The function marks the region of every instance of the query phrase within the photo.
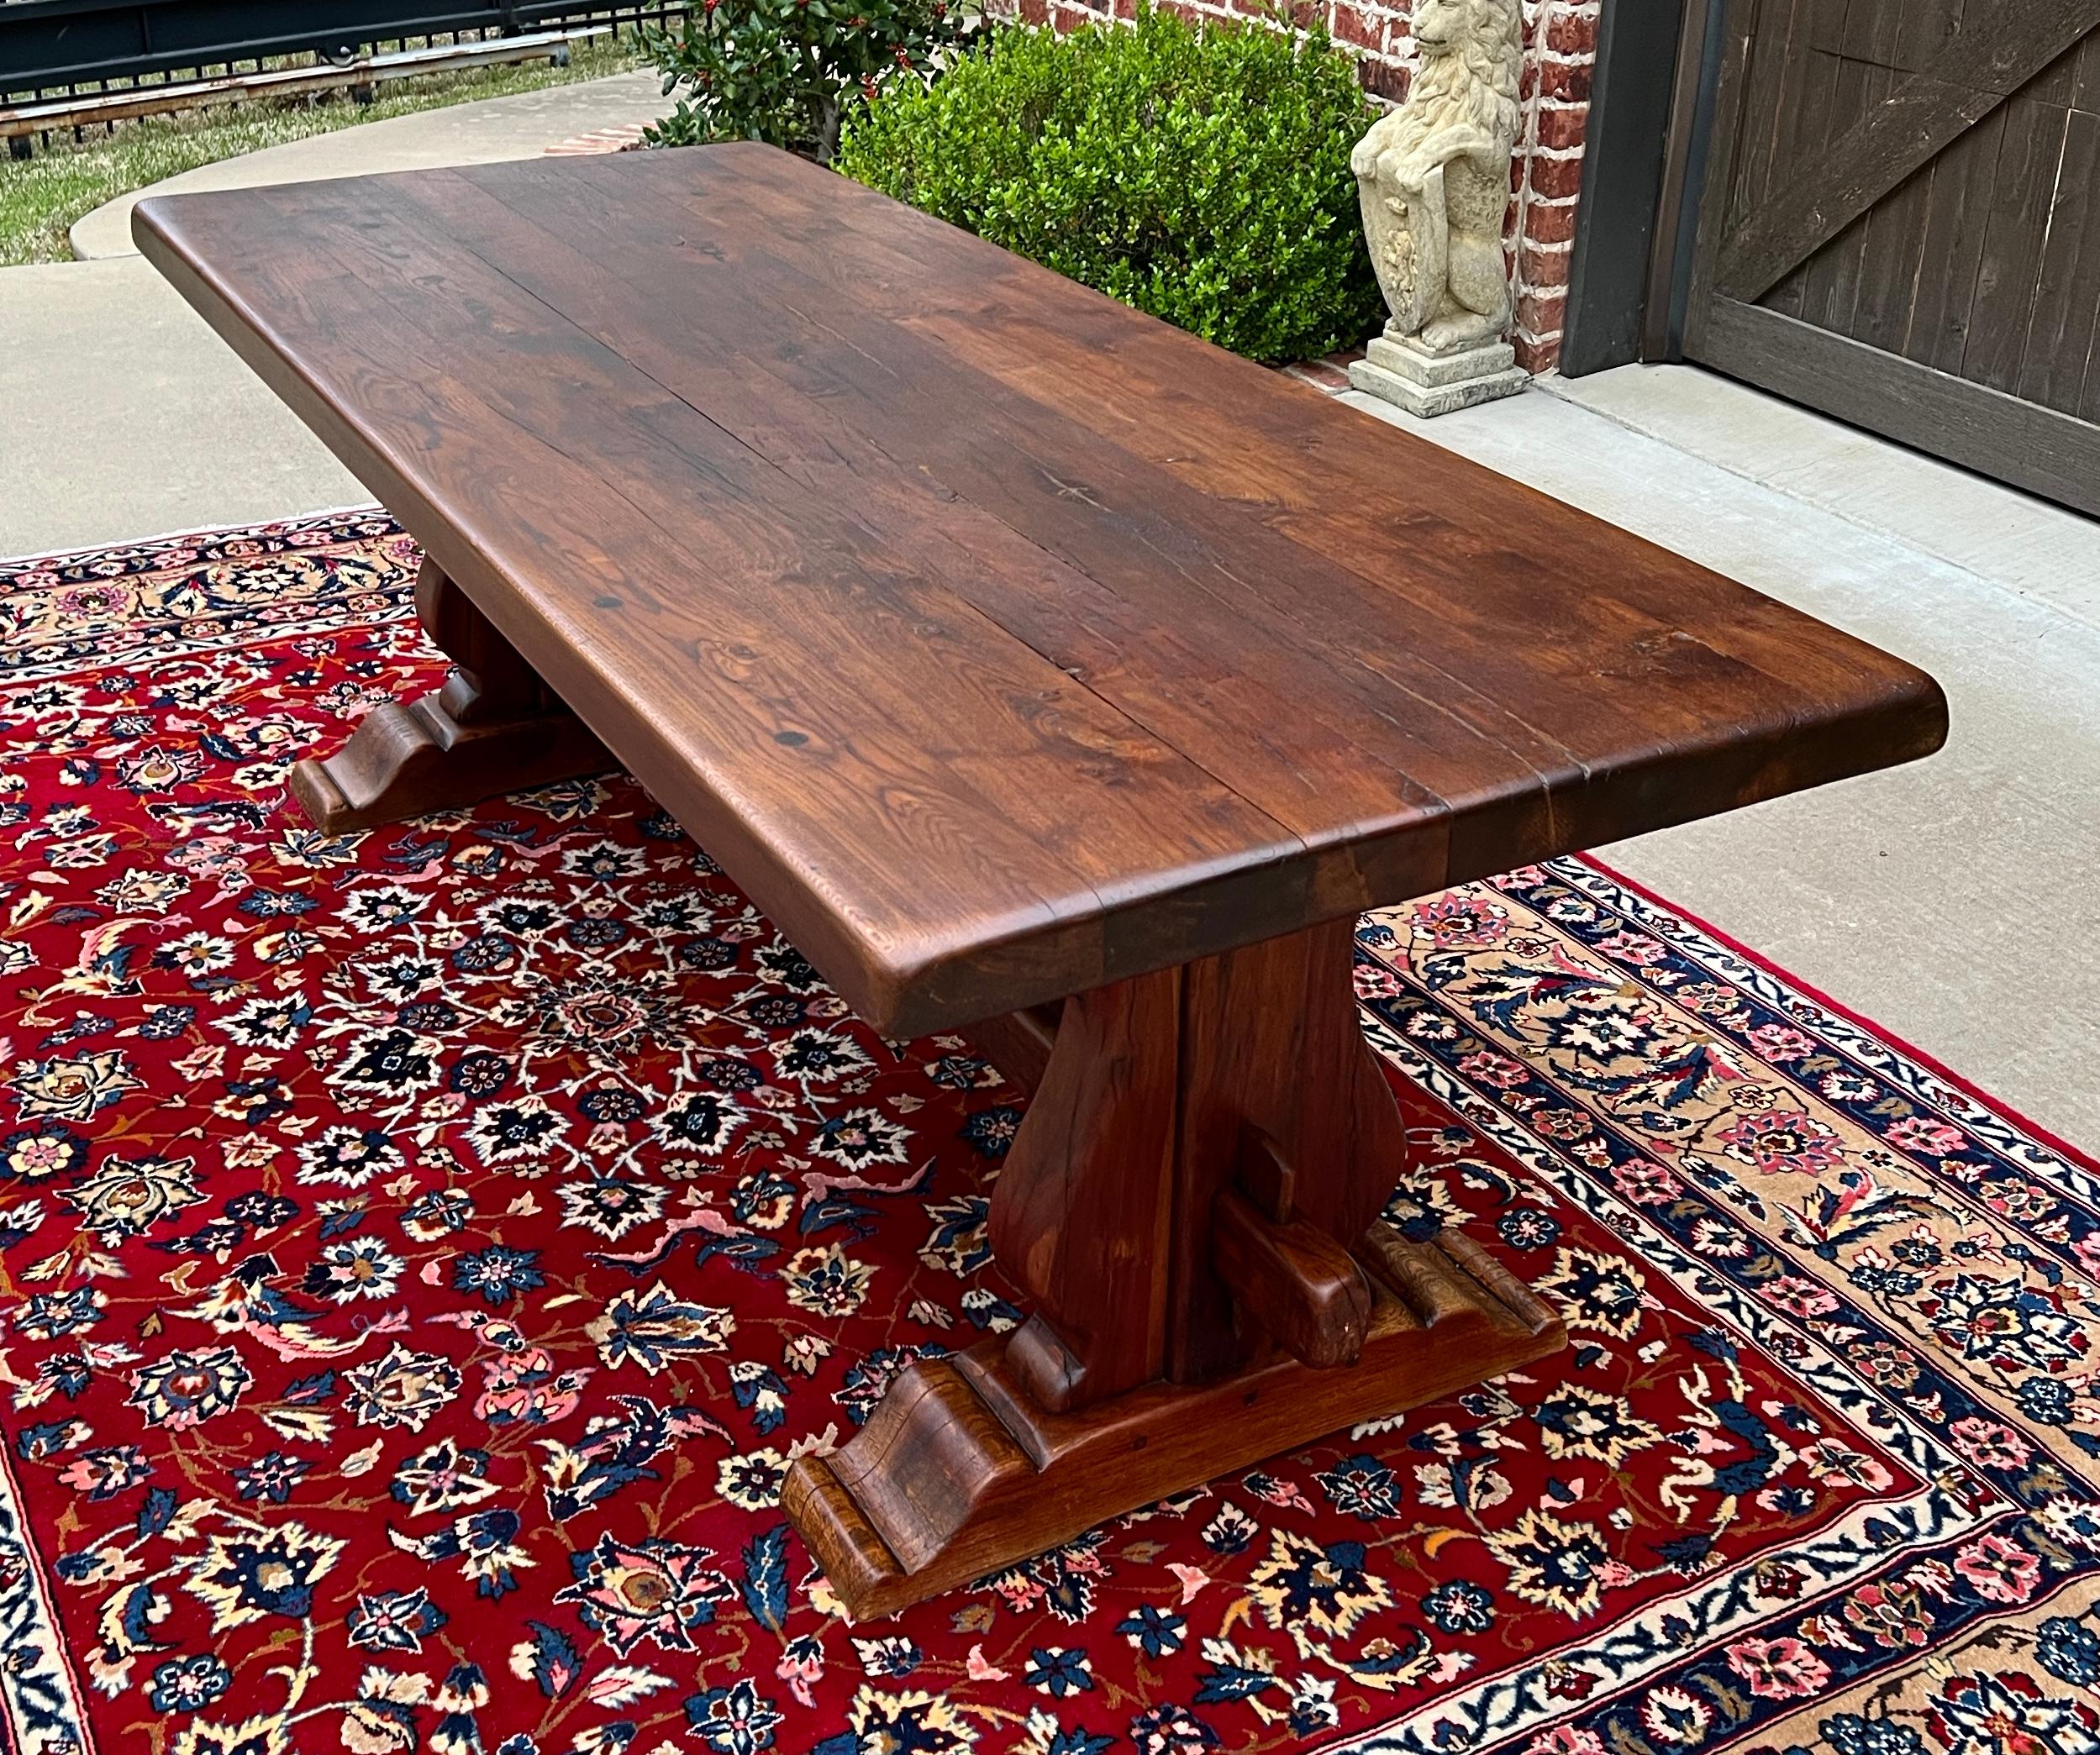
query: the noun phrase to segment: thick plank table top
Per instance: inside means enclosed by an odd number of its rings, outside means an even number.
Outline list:
[[[148,255],[406,523],[454,581],[870,1020],[898,1034],[966,1022],[1535,860],[1926,754],[1943,738],[1945,704],[1929,678],[1866,645],[1655,547],[797,159],[742,144],[185,196],[142,203],[137,232]]]
[[[741,144],[176,197],[141,203],[134,227],[146,253],[424,544],[418,614],[455,666],[436,694],[376,707],[340,751],[292,770],[294,801],[324,827],[363,828],[624,761],[869,1020],[897,1035],[957,1025],[1031,1098],[989,1200],[987,1240],[1030,1311],[1018,1329],[902,1372],[850,1442],[797,1457],[781,1505],[850,1613],[873,1617],[997,1571],[1142,1503],[1551,1354],[1566,1338],[1553,1310],[1463,1235],[1411,1240],[1382,1220],[1408,1148],[1392,1085],[1365,1043],[1352,985],[1353,917],[1365,906],[1927,754],[1945,733],[1940,691],[1910,667],[1770,600],[807,164]]]

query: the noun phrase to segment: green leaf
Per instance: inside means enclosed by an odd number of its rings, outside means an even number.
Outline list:
[[[1250,357],[1277,362],[1323,354],[1373,331],[1383,313],[1361,231],[1349,152],[1376,113],[1356,84],[1353,64],[1317,29],[1301,42],[1267,26],[1212,24],[1202,29],[1148,8],[1130,25],[1095,24],[1066,34],[1001,26],[956,56],[930,82],[893,76],[849,114],[835,163],[848,174]]]
[[[718,0],[709,8],[686,13],[674,32],[651,28],[643,39],[645,50],[663,76],[665,94],[682,93],[675,112],[648,132],[651,144],[681,145],[748,137],[816,156],[829,148],[829,129],[843,106],[858,101],[862,81],[871,71],[887,84],[923,81],[924,73],[957,52],[965,41],[966,11],[944,0]]]

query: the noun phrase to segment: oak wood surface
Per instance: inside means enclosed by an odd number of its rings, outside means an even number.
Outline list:
[[[1170,968],[1072,997],[1066,1001],[1048,1065],[999,1174],[987,1220],[993,1253],[1029,1295],[1035,1311],[1013,1343],[1014,1368],[1039,1405],[1058,1411],[1118,1394],[1161,1376],[1166,1364],[1168,1279],[1164,1271],[1174,1210],[1182,969]]]
[[[1187,1381],[1209,1376],[1238,1361],[1233,1299],[1214,1252],[1214,1215],[1220,1196],[1235,1187],[1259,1197],[1274,1222],[1308,1222],[1346,1249],[1382,1212],[1408,1162],[1404,1127],[1385,1074],[1365,1041],[1354,988],[1354,922],[1335,922],[1190,964],[1183,972],[1182,1094],[1177,1148],[1187,1183],[1174,1216],[1168,1353],[1170,1374]]]
[[[871,1022],[900,1034],[961,1023],[1032,1097],[991,1201],[992,1250],[1033,1307],[1015,1333],[904,1374],[844,1449],[797,1459],[782,1503],[852,1611],[880,1614],[1334,1427],[1388,1415],[1561,1346],[1552,1313],[1464,1238],[1407,1243],[1379,1222],[1407,1153],[1394,1094],[1363,1039],[1351,983],[1354,915],[1452,881],[1926,754],[1945,735],[1945,703],[1929,678],[1834,630],[796,160],[742,147],[348,181],[143,203],[138,235],[161,270],[400,515],[429,551],[418,611],[458,668],[439,696],[378,712],[317,775],[355,784],[360,822],[471,796],[551,725],[603,738]]]
[[[1062,1015],[1062,1005],[1046,1005],[979,1020],[967,1027],[966,1035],[972,1047],[1024,1094],[1031,1096],[1041,1086]]]
[[[290,770],[287,787],[313,822],[328,834],[348,833],[544,784],[607,771],[617,763],[432,560],[424,560],[414,593],[418,616],[429,640],[455,662],[442,688],[413,701],[384,701],[367,714],[348,742],[325,759],[301,759]]]
[[[876,1614],[1034,1553],[1089,1525],[1318,1430],[1387,1416],[1463,1381],[1540,1357],[1561,1344],[1551,1313],[1492,1264],[1453,1269],[1461,1238],[1424,1248],[1403,1243],[1378,1217],[1406,1168],[1407,1139],[1394,1094],[1361,1032],[1353,986],[1352,922],[1334,922],[1070,997],[1057,1023],[1020,1013],[987,1036],[1019,1062],[1041,1055],[1031,1101],[991,1196],[988,1232],[994,1258],[1034,1306],[1024,1324],[958,1362],[902,1376],[864,1428],[837,1452],[798,1461],[782,1503],[853,1613]],[[1207,1437],[1202,1422],[1224,1411],[1247,1416],[1244,1431]]]
[[[1371,1315],[1371,1298],[1361,1272],[1345,1247],[1304,1219],[1268,1223],[1237,1190],[1219,1191],[1213,1204],[1211,1245],[1216,1271],[1253,1323],[1274,1339],[1282,1350],[1309,1366],[1322,1369],[1355,1364],[1361,1355]]]
[[[987,1229],[994,1258],[1034,1306],[1023,1326],[958,1360],[904,1374],[865,1427],[837,1452],[800,1458],[787,1479],[783,1506],[851,1612],[876,1615],[1030,1555],[1100,1521],[1326,1429],[1386,1417],[1462,1384],[1539,1358],[1562,1344],[1560,1324],[1537,1299],[1455,1233],[1428,1247],[1401,1240],[1379,1216],[1407,1167],[1406,1133],[1392,1089],[1362,1034],[1353,984],[1353,922],[1333,922],[1068,998],[1055,1030],[1028,1014],[1003,1044],[1019,1060],[1049,1039],[1029,1106],[993,1189]],[[1221,1416],[1236,1422],[1229,1436],[1206,1429]]]
[[[956,1357],[909,1365],[850,1446],[828,1457],[806,1453],[790,1466],[781,1503],[850,1613],[860,1620],[882,1616],[1076,1536],[1108,1517],[1292,1448],[1359,1419],[1400,1412],[1558,1351],[1566,1343],[1561,1319],[1471,1242],[1455,1232],[1419,1245],[1377,1225],[1363,1248],[1370,1308],[1358,1362],[1336,1369],[1273,1354],[1197,1386],[1157,1383],[1080,1414],[1041,1411],[1014,1379],[1003,1340],[996,1337]]]
[[[1772,601],[797,160],[739,144],[159,198],[140,204],[136,234],[166,276],[404,522],[494,628],[744,885],[866,1017],[901,1035],[1009,1012],[1508,867],[1928,754],[1945,736],[1945,702],[1921,673]]]

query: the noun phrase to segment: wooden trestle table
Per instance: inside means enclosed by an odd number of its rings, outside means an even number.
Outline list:
[[[1018,1330],[904,1373],[851,1442],[791,1469],[785,1509],[852,1613],[873,1617],[1008,1565],[1150,1500],[1540,1358],[1563,1344],[1555,1315],[1463,1235],[1410,1243],[1381,1221],[1408,1149],[1392,1094],[1361,1036],[1351,986],[1352,921],[1365,908],[1929,754],[1945,738],[1945,703],[1931,679],[1871,647],[1627,533],[794,157],[744,144],[153,198],[134,222],[145,254],[419,540],[421,621],[456,666],[441,693],[376,709],[337,754],[294,771],[297,800],[324,828],[350,831],[614,765],[639,777],[872,1027],[897,1038],[961,1027],[1032,1098],[991,1203],[993,1253],[1032,1307]]]

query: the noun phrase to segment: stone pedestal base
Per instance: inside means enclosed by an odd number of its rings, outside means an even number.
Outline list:
[[[1529,384],[1529,374],[1515,365],[1513,348],[1506,342],[1492,342],[1445,355],[1429,353],[1410,341],[1382,335],[1369,343],[1366,359],[1351,364],[1348,372],[1353,388],[1386,401],[1419,418],[1429,418],[1514,394]]]

